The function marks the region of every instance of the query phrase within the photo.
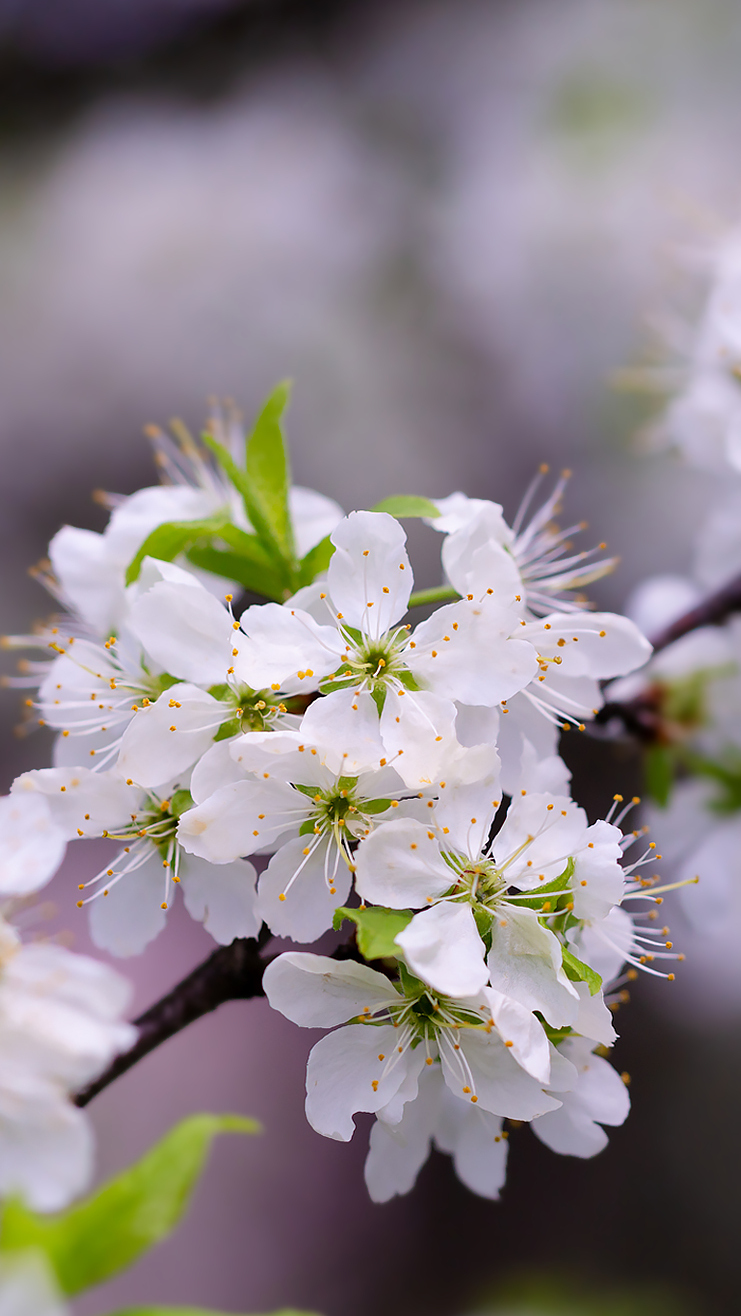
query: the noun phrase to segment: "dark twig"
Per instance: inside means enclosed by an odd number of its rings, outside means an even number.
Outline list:
[[[261,947],[268,938],[262,934],[258,940],[238,938],[229,945],[220,947],[170,992],[133,1021],[140,1034],[130,1050],[118,1056],[100,1077],[76,1095],[75,1104],[83,1108],[101,1091],[159,1045],[197,1019],[210,1012],[226,1001],[237,999],[247,999],[264,995],[262,984],[264,969],[269,961],[260,956]]]
[[[741,573],[695,607],[689,610],[666,627],[652,640],[654,652],[658,652],[690,632],[708,625],[719,625],[726,621],[733,613],[741,611]]]

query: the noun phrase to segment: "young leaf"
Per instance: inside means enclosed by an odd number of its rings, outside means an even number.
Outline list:
[[[295,555],[292,524],[289,510],[288,495],[290,484],[290,470],[288,452],[281,426],[281,420],[290,398],[290,382],[284,381],[275,388],[268,398],[257,418],[252,432],[247,441],[245,467],[254,497],[259,499],[265,517],[287,560],[292,561]]]
[[[203,442],[214,454],[225,473],[242,497],[247,516],[274,569],[281,573],[290,592],[295,588],[293,563],[287,559],[284,547],[276,535],[261,499],[252,484],[246,470],[238,466],[229,451],[208,433],[203,433]]]
[[[346,907],[340,907],[334,913],[333,928],[338,931],[345,919],[355,922],[357,929],[357,941],[360,952],[366,960],[395,957],[399,954],[399,949],[395,944],[395,939],[411,921],[413,914],[411,910],[392,910],[380,907],[350,909]]]
[[[108,1182],[95,1195],[55,1216],[37,1216],[15,1200],[7,1202],[3,1211],[0,1250],[6,1252],[29,1247],[39,1247],[46,1253],[64,1293],[70,1296],[99,1283],[132,1264],[145,1251],[168,1235],[177,1225],[186,1208],[214,1136],[221,1132],[258,1133],[258,1122],[235,1115],[198,1114],[183,1120],[137,1163]]]
[[[585,981],[589,988],[590,995],[595,995],[599,990],[602,984],[602,977],[589,966],[580,960],[564,946],[562,946],[563,967],[566,974],[572,981]]]
[[[645,757],[644,765],[646,790],[655,803],[664,808],[668,806],[674,781],[674,764],[672,756],[668,749],[659,745],[648,747]]]
[[[326,571],[334,551],[334,547],[328,535],[306,554],[299,564],[299,588],[312,583],[317,576]]]
[[[258,566],[270,566],[272,562],[260,545],[256,537],[236,527],[225,514],[191,522],[171,522],[160,525],[147,536],[129,565],[126,574],[127,586],[138,579],[143,559],[147,556],[170,562],[181,553],[193,548],[197,545],[204,547],[212,542],[214,538],[219,538],[235,549],[239,557]]]
[[[396,495],[385,498],[371,509],[374,512],[384,512],[396,518],[417,518],[421,517],[436,518],[440,516],[439,510],[433,502],[425,497],[413,495]]]
[[[186,558],[195,566],[211,572],[230,581],[236,581],[245,589],[273,601],[282,602],[290,596],[291,590],[284,584],[285,576],[276,569],[274,564],[266,566],[255,563],[242,554],[234,551],[199,545],[187,550]]]
[[[553,896],[559,897],[569,886],[575,867],[575,860],[570,857],[563,872],[551,882],[538,887],[530,895],[525,894],[517,899],[517,906],[540,910],[544,902]],[[550,902],[551,908],[548,912],[554,911],[558,906],[558,897]]]

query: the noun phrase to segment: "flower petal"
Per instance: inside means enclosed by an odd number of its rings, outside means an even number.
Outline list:
[[[328,589],[337,612],[346,623],[372,636],[381,636],[400,620],[406,611],[413,584],[412,572],[405,546],[407,536],[398,522],[387,514],[362,511],[352,513],[337,526],[331,537],[335,550],[328,569]]]
[[[366,965],[348,961],[337,961],[324,956],[300,952],[285,952],[272,961],[265,970],[263,983],[270,1006],[301,1027],[330,1027],[344,1023],[366,1011],[372,1014],[392,1004],[398,1004],[400,999],[387,977]]]
[[[519,635],[517,614],[500,604],[493,595],[481,601],[465,599],[438,609],[432,617],[418,626],[405,652],[410,669],[421,683],[439,694],[462,703],[491,707],[509,698],[528,684],[537,671],[537,657],[533,645]]]
[[[381,824],[361,843],[356,854],[356,888],[361,897],[376,904],[393,908],[424,907],[429,899],[440,896],[454,884],[454,874],[442,857],[438,843],[422,823],[412,818],[398,818]]]
[[[292,814],[300,822],[300,799],[291,786],[275,778],[257,781],[253,778],[237,781],[218,790],[205,801],[182,814],[178,830],[178,838],[184,850],[216,864],[227,863],[276,843],[279,835],[293,825]]]
[[[298,608],[269,603],[250,607],[240,616],[241,631],[232,631],[229,665],[234,667],[236,677],[256,690],[285,687],[288,681],[296,682],[296,689],[315,690],[321,679],[334,671],[344,649],[344,644],[333,626],[320,626],[309,614]]]
[[[561,945],[555,935],[540,924],[536,912],[526,908],[517,909],[510,905],[502,909],[492,924],[492,944],[488,959],[491,983],[494,988],[531,1010],[539,1010],[553,1028],[573,1025],[577,1015],[579,1004],[578,993],[563,971]]]
[[[140,595],[131,607],[130,627],[150,656],[168,673],[183,680],[208,685],[224,681],[231,662],[232,621],[226,608],[195,580],[191,586],[164,580]]]
[[[22,896],[37,891],[49,881],[63,860],[66,849],[66,834],[54,820],[46,798],[37,792],[26,794],[20,792],[0,799],[0,896]]]
[[[336,847],[325,837],[317,843],[314,836],[302,836],[289,841],[276,852],[259,880],[257,908],[260,918],[266,922],[274,934],[305,943],[315,940],[331,927],[335,909],[345,902],[350,890],[352,879],[348,866],[338,854]]]
[[[201,922],[214,939],[222,945],[230,944],[235,938],[256,937],[260,930],[261,922],[256,910],[256,871],[251,863],[240,859],[230,864],[212,865],[191,856],[180,869],[181,887],[186,908],[191,917]]]
[[[178,684],[163,692],[155,702],[140,708],[124,732],[116,768],[119,776],[130,778],[139,786],[155,788],[171,781],[184,772],[209,748],[218,729],[221,709],[219,702],[206,692],[191,684]]]
[[[371,1026],[356,1025],[341,1028],[321,1039],[311,1051],[307,1067],[306,1090],[306,1113],[308,1121],[316,1131],[335,1140],[350,1141],[355,1130],[352,1115],[361,1111],[376,1112],[391,1100],[403,1083],[409,1068],[420,1070],[425,1060],[421,1048],[399,1055],[396,1063],[389,1068],[388,1058],[398,1051],[398,1032],[392,1025]]]
[[[436,990],[452,997],[476,995],[488,980],[484,946],[476,926],[470,905],[446,901],[441,902],[417,914],[396,939],[412,972]]]

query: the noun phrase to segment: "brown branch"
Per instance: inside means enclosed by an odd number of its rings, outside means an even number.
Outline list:
[[[220,947],[190,974],[133,1022],[140,1033],[132,1048],[118,1056],[101,1076],[76,1095],[75,1104],[83,1108],[101,1091],[145,1056],[188,1025],[227,1001],[263,996],[262,977],[269,960],[261,957],[260,951],[270,934],[264,929],[258,939],[236,938],[230,945]]]
[[[708,625],[719,625],[725,622],[733,613],[741,611],[741,573],[695,607],[689,610],[662,630],[652,641],[654,652],[659,652],[669,645],[692,631]]]

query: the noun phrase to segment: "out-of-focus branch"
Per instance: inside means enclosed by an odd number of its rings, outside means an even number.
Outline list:
[[[695,607],[689,610],[666,627],[652,640],[654,652],[659,652],[688,633],[708,625],[719,625],[726,621],[733,613],[741,611],[741,573]]]
[[[741,612],[741,573],[699,604],[682,615],[659,632],[652,640],[654,653],[658,653],[687,634],[706,626],[723,624],[734,613]],[[659,684],[648,688],[632,700],[607,702],[594,717],[594,724],[604,726],[615,720],[619,720],[627,732],[646,744],[655,743],[661,739],[663,720],[661,705],[663,694]]]
[[[264,970],[269,960],[262,958],[260,952],[270,934],[264,929],[259,939],[237,938],[230,945],[220,947],[190,974],[134,1021],[139,1035],[132,1048],[118,1056],[100,1077],[76,1095],[75,1104],[83,1108],[100,1092],[158,1046],[196,1020],[228,1000],[247,999],[264,995],[262,984]]]
[[[220,947],[168,993],[133,1022],[139,1033],[137,1040],[129,1050],[119,1055],[99,1078],[78,1093],[74,1099],[76,1106],[84,1107],[100,1092],[161,1044],[196,1020],[229,1000],[260,998],[265,994],[262,983],[264,972],[271,960],[270,956],[263,958],[261,952],[271,937],[270,930],[264,924],[258,939],[237,938],[230,945]],[[337,947],[330,957],[340,960],[354,959],[363,964],[353,935],[348,943]]]

